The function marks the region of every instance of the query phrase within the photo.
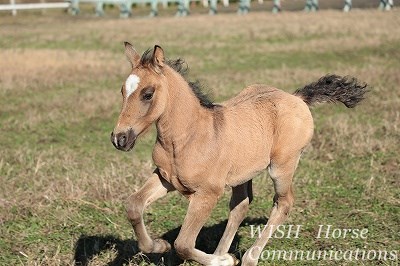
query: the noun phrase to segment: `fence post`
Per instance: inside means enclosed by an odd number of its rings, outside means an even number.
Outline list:
[[[380,0],[379,8],[380,10],[384,10],[388,11],[391,10],[392,6],[393,8],[393,0]]]
[[[78,15],[80,11],[79,6],[79,0],[70,0],[71,5],[70,6],[70,13],[73,15]]]
[[[250,10],[250,0],[239,0],[239,5],[237,13],[240,15],[244,15],[248,13]]]
[[[273,2],[273,6],[272,13],[277,13],[281,11],[281,5],[280,0],[274,0]]]
[[[210,4],[209,9],[210,7],[209,11],[209,15],[216,15],[217,13],[217,0],[210,0]]]
[[[306,0],[306,5],[304,10],[307,12],[312,11],[314,12],[318,10],[319,9],[318,0]]]
[[[151,0],[151,8],[150,17],[154,17],[158,15],[158,0]]]
[[[345,12],[349,12],[351,10],[352,6],[352,0],[345,0],[345,4],[343,10]]]
[[[16,17],[17,13],[16,9],[12,9],[11,12],[14,17],[15,15]],[[10,0],[10,4],[14,6],[15,6],[15,0]]]
[[[100,1],[99,0],[96,4],[95,10],[96,16],[104,16],[104,10],[103,5],[104,7],[104,2]]]
[[[176,16],[185,16],[189,15],[189,0],[179,0],[178,5],[178,13],[177,11]]]
[[[121,1],[120,8],[120,18],[129,18],[132,14],[131,10],[131,6],[132,4],[130,0],[126,0],[122,2]]]
[[[392,9],[393,7],[393,0],[387,0],[386,10],[388,11]]]

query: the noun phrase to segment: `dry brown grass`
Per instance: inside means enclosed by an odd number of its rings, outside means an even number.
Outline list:
[[[107,75],[117,75],[123,72],[124,65],[121,64],[121,58],[117,57],[112,53],[105,51],[68,51],[57,49],[30,49],[32,48],[18,49],[2,49],[0,52],[1,61],[0,62],[0,69],[2,74],[0,77],[1,93],[5,93],[11,90],[18,95],[23,95],[27,90],[49,88],[57,86],[64,86],[72,83],[77,84],[81,82],[87,82],[91,81],[96,77],[101,77]]]

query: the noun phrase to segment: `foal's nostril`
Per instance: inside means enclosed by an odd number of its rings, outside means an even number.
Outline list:
[[[118,144],[120,147],[124,147],[125,146],[127,141],[126,142],[127,138],[125,134],[121,134],[118,138]]]
[[[127,137],[125,133],[119,133],[115,135],[114,132],[112,132],[110,137],[111,141],[116,148],[120,148],[125,146],[127,142]]]
[[[136,138],[136,136],[133,131],[132,129],[127,130],[129,131],[117,133],[112,132],[110,138],[111,141],[115,148],[119,149],[120,150],[128,151],[134,146]]]

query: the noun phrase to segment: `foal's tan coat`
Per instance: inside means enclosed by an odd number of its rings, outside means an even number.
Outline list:
[[[149,60],[141,58],[129,43],[125,43],[126,54],[132,65],[132,74],[140,78],[137,90],[126,98],[126,88],[122,88],[124,103],[117,125],[112,134],[112,141],[119,150],[130,150],[133,146],[136,138],[155,121],[157,129],[157,139],[153,152],[153,159],[157,168],[141,189],[129,198],[126,205],[128,216],[136,233],[140,249],[145,252],[164,252],[170,249],[170,245],[165,241],[160,239],[153,240],[146,231],[143,219],[144,208],[170,191],[177,190],[189,199],[189,207],[180,232],[175,242],[175,250],[184,259],[191,259],[205,265],[237,265],[237,260],[227,253],[237,230],[245,216],[252,198],[251,179],[259,172],[265,169],[269,170],[275,189],[274,204],[266,228],[262,235],[246,253],[242,259],[242,265],[255,265],[264,247],[275,228],[284,222],[293,204],[292,178],[302,152],[313,136],[313,120],[307,104],[302,98],[265,85],[254,85],[248,87],[235,97],[212,108],[203,107],[185,79],[165,62],[163,50],[156,45],[151,56],[145,55]],[[214,254],[207,254],[195,248],[195,241],[199,232],[219,199],[222,195],[226,186],[232,187],[232,194],[228,224]]]

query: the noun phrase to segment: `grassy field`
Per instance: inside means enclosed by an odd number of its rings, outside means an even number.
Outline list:
[[[30,14],[14,17],[0,16],[0,236],[0,265],[146,265],[150,263],[161,265],[198,265],[179,260],[174,252],[162,255],[140,254],[123,208],[123,201],[142,184],[152,171],[151,150],[155,135],[153,130],[139,142],[131,153],[118,152],[109,141],[109,135],[115,124],[120,108],[120,87],[130,70],[123,53],[122,41],[130,41],[141,51],[160,43],[169,58],[183,57],[191,67],[190,77],[201,80],[218,102],[231,97],[248,85],[254,83],[266,83],[290,92],[328,73],[356,76],[370,85],[370,93],[364,103],[353,110],[341,106],[321,105],[312,109],[316,125],[314,138],[302,159],[295,177],[295,206],[286,224],[302,225],[298,239],[273,239],[264,250],[319,250],[334,251],[359,250],[388,252],[387,259],[342,260],[298,261],[263,259],[259,265],[398,265],[400,241],[400,88],[400,10],[381,12],[375,10],[355,10],[348,14],[329,10],[311,14],[288,12],[276,16],[265,12],[254,12],[246,16],[226,14],[213,17],[198,15],[180,19],[165,16],[154,19],[139,18],[126,20],[111,18],[75,17],[50,12],[45,16]],[[254,180],[255,199],[247,218],[240,228],[230,250],[239,257],[253,242],[250,228],[267,223],[274,189],[266,173]],[[162,237],[173,243],[189,203],[175,192],[149,207],[145,219],[153,235]],[[212,253],[222,235],[228,213],[229,189],[200,235],[196,246]],[[334,228],[367,229],[366,238],[316,238],[320,225],[330,225]]]

